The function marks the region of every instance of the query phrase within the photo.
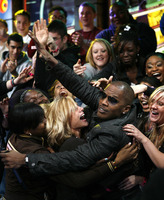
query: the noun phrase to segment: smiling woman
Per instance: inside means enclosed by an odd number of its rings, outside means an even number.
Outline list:
[[[127,125],[123,127],[123,130],[127,132],[127,135],[129,135],[133,136],[142,143],[147,153],[155,165],[159,168],[164,168],[164,150],[163,152],[164,146],[164,86],[161,86],[154,91],[150,97],[149,101],[150,115],[150,121],[154,123],[153,130],[149,138],[149,139],[143,134],[134,126],[130,124],[127,124]]]
[[[161,83],[162,84],[164,84],[164,54],[159,52],[155,52],[147,56],[146,60],[145,58],[145,62],[146,72],[147,76],[152,77],[154,77],[158,79]]]
[[[116,54],[118,59],[117,63],[116,70],[118,77],[118,79],[126,82],[129,84],[137,84],[143,76],[143,59],[139,54],[140,48],[140,44],[139,39],[137,34],[137,30],[135,26],[131,24],[127,25],[123,25],[118,28],[116,32],[115,45],[115,52]]]
[[[113,45],[116,57],[114,61],[110,64],[110,68],[108,65],[103,67],[103,68],[98,74],[93,77],[93,80],[97,80],[103,77],[108,79],[110,76],[114,74],[114,79],[119,80],[126,82],[130,85],[138,84],[143,77],[144,76],[143,69],[144,63],[144,59],[143,57],[139,55],[140,49],[140,42],[137,34],[137,30],[135,26],[131,24],[127,24],[129,25],[123,25],[118,28],[115,34],[114,41]],[[111,68],[113,68],[113,70],[111,75],[111,73]]]
[[[86,58],[86,62],[88,62],[83,66],[81,66],[81,63],[76,63],[73,68],[75,73],[83,77],[88,80],[91,80],[93,76],[100,72],[105,66],[108,66],[110,69],[111,67],[111,75],[113,75],[112,72],[112,67],[111,65],[109,66],[108,63],[112,62],[114,58],[113,50],[111,45],[110,44],[107,40],[100,38],[102,39],[96,39],[92,41],[89,48],[87,52]]]

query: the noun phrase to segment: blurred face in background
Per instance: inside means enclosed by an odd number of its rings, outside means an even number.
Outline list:
[[[66,20],[67,22],[64,12],[61,10],[56,10],[52,11],[49,17],[49,23],[53,21],[54,20],[59,20],[66,24]]]
[[[18,15],[17,14],[16,19],[14,22],[17,32],[24,37],[25,36],[27,35],[29,30],[30,24],[30,22],[27,16],[22,15]]]
[[[0,23],[0,41],[4,41],[3,40],[7,35],[8,28],[1,22]]]
[[[94,13],[91,7],[87,6],[80,6],[79,9],[79,18],[83,26],[90,27],[88,26],[93,26],[94,20],[95,16],[96,18],[96,13]]]
[[[128,13],[125,7],[117,5],[112,5],[114,6],[110,8],[109,14],[111,23],[113,23],[116,27],[120,25],[122,25],[128,23],[129,19]]]

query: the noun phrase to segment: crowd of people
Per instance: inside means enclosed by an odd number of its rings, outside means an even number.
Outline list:
[[[76,30],[69,36],[66,26],[67,12],[63,7],[57,6],[52,7],[48,15],[48,22],[44,19],[37,20],[33,26],[33,31],[29,31],[30,23],[30,14],[24,10],[17,11],[14,16],[14,24],[17,32],[7,35],[8,27],[5,20],[0,19],[0,64],[0,193],[0,199],[13,200],[133,200],[162,199],[162,179],[160,187],[156,187],[157,177],[163,178],[164,157],[164,54],[157,51],[157,42],[155,32],[149,25],[134,20],[123,0],[113,3],[109,9],[110,24],[109,28],[104,30],[93,25],[96,17],[96,10],[93,4],[84,1],[79,7],[79,19],[82,25],[82,30]]]

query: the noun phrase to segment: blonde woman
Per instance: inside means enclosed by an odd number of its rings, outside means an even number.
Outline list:
[[[48,144],[53,148],[55,152],[70,151],[74,149],[78,146],[84,144],[86,141],[80,138],[81,129],[89,125],[87,121],[86,121],[84,113],[83,108],[79,107],[73,99],[69,96],[57,96],[54,101],[48,104],[41,105],[45,112],[46,120],[47,118],[46,125],[46,129],[48,133]],[[72,194],[74,197],[74,199],[84,199],[82,200],[88,199],[88,195],[90,195],[87,191],[88,189],[84,187],[97,183],[111,173],[118,167],[129,160],[129,157],[133,157],[132,155],[136,151],[135,144],[133,145],[128,144],[118,153],[114,163],[109,161],[107,165],[106,163],[87,169],[89,170],[72,173],[68,173],[63,175],[59,175],[51,178],[55,181],[56,191],[56,200],[61,199],[66,199],[66,195],[69,194],[71,200]],[[117,167],[113,165],[117,162]],[[125,169],[124,173],[128,172]],[[66,187],[67,184],[70,187]],[[104,160],[108,160],[107,158]]]
[[[154,164],[157,168],[164,168],[164,154],[160,152],[164,152],[164,86],[160,86],[162,87],[157,88],[152,94],[149,99],[149,106],[150,112],[149,121],[153,124],[149,138],[138,130],[136,127],[131,124],[128,124],[123,127],[123,130],[127,132],[125,133],[128,135],[133,136],[140,142],[141,142],[147,153]],[[131,188],[131,187],[142,183],[144,177],[140,176],[132,175],[125,179],[120,183],[120,187],[122,190],[126,190]],[[148,169],[152,171],[153,167],[154,168],[152,164],[148,160],[148,165],[145,169],[150,168]]]
[[[105,66],[109,65],[110,68],[112,66],[108,64],[113,60],[114,56],[112,47],[108,41],[104,39],[95,39],[95,40],[91,42],[90,46],[87,52],[86,58],[86,62],[88,62],[83,66],[81,66],[81,63],[80,58],[73,68],[75,73],[78,75],[83,77],[88,80],[91,80],[93,76],[100,72],[104,66],[105,68]],[[112,68],[111,70],[111,76],[112,74]]]
[[[123,128],[127,133],[129,135],[133,136],[142,143],[147,153],[157,168],[164,168],[164,154],[160,151],[164,152],[163,150],[164,146],[164,86],[160,86],[162,87],[159,87],[154,91],[150,97],[149,101],[150,115],[150,121],[154,123],[152,134],[151,133],[150,138],[148,138],[137,129],[137,128],[130,124],[128,124]]]
[[[88,126],[88,123],[84,116],[83,108],[78,106],[77,105],[75,101],[70,96],[64,97],[57,96],[58,97],[54,98],[54,101],[49,104],[42,105],[43,109],[44,108],[47,121],[48,142],[50,146],[54,148],[55,150],[62,145],[64,141],[72,136],[76,136],[73,138],[80,138],[80,134],[81,128]]]

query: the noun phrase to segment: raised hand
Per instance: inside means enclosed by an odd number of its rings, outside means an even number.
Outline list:
[[[132,124],[128,124],[123,127],[123,131],[125,131],[127,135],[132,136],[134,136],[138,141],[142,143],[147,142],[148,138],[142,133],[133,125]]]
[[[7,70],[7,63],[9,59],[7,57],[3,62],[0,69],[2,73],[5,73]]]
[[[89,82],[94,86],[104,90],[107,86],[108,84],[112,82],[113,76],[110,76],[109,79],[103,78],[98,79],[100,80],[94,81]]]
[[[38,19],[34,24],[34,32],[39,42],[45,46],[47,45],[48,38],[49,34],[48,36],[48,31],[46,23],[46,20],[42,19],[39,21]]]
[[[27,67],[21,71],[19,75],[14,81],[15,84],[18,85],[16,84],[21,84],[25,83],[33,78],[33,75],[29,72],[31,72],[32,68],[30,65],[29,67]]]
[[[74,33],[73,33],[71,37],[72,41],[75,45],[82,46],[83,46],[83,38],[81,34],[82,33],[76,32]]]
[[[38,39],[36,37],[32,32],[32,30],[31,32],[30,29],[28,34],[35,43],[37,50],[43,57],[47,62],[51,57],[52,57],[50,53],[46,50],[44,45],[40,43]]]
[[[73,69],[76,74],[80,76],[83,76],[84,71],[86,70],[86,66],[82,66],[81,64],[81,60],[79,58],[77,62],[73,67]]]

